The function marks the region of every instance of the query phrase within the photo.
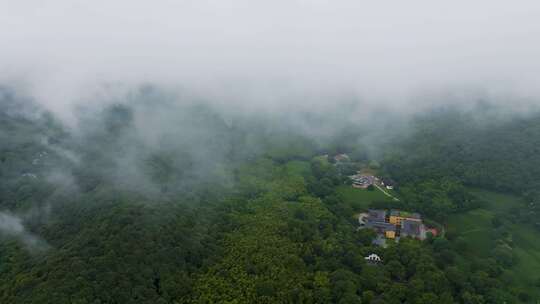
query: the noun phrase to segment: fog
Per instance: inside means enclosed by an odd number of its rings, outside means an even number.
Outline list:
[[[27,231],[23,223],[23,219],[16,215],[6,212],[0,211],[0,237],[8,236],[13,237],[20,239],[23,244],[29,249],[33,251],[36,250],[43,250],[48,248],[48,246],[45,241],[44,241],[37,236]]]
[[[166,160],[179,166],[195,168],[188,175],[169,177],[186,181],[209,175],[227,184],[231,177],[221,171],[219,164],[235,159],[244,159],[265,153],[268,143],[261,136],[270,138],[285,134],[311,139],[315,145],[331,142],[337,133],[354,128],[364,130],[362,140],[351,137],[350,141],[376,150],[378,142],[392,131],[404,132],[408,117],[433,108],[458,106],[472,111],[489,112],[488,120],[501,120],[510,113],[530,113],[540,108],[540,38],[540,3],[524,0],[517,5],[502,1],[454,1],[450,3],[423,1],[389,4],[364,1],[181,1],[74,1],[60,0],[52,2],[23,0],[0,2],[0,82],[4,111],[37,120],[44,109],[50,111],[67,127],[68,136],[35,133],[39,148],[58,158],[41,173],[50,182],[72,190],[78,187],[70,172],[73,168],[85,168],[98,154],[102,157],[94,169],[118,186],[156,191],[146,162],[152,158],[156,164]],[[33,177],[37,168],[28,168],[22,174]],[[47,122],[36,124],[36,130],[43,130]],[[100,139],[105,146],[93,147]],[[495,110],[484,105],[496,105]]]
[[[406,134],[408,119],[429,109],[455,107],[482,113],[485,121],[501,121],[540,109],[540,2],[477,1],[377,3],[366,1],[283,0],[269,1],[162,1],[0,0],[0,120],[6,127],[0,131],[4,186],[0,216],[0,237],[19,240],[30,252],[54,247],[32,232],[53,217],[61,218],[63,208],[74,202],[117,199],[120,194],[106,190],[114,189],[138,196],[131,201],[156,202],[184,200],[190,203],[213,199],[214,192],[224,197],[237,183],[236,171],[242,163],[270,155],[274,161],[282,161],[279,149],[288,148],[289,158],[308,160],[316,153],[326,153],[330,142],[335,148],[344,143],[376,160],[389,134]]]
[[[406,113],[444,102],[466,103],[479,98],[517,103],[525,109],[538,102],[540,74],[540,4],[536,1],[455,1],[444,3],[429,1],[409,1],[401,3],[375,3],[368,1],[135,1],[87,1],[59,0],[51,2],[25,0],[15,1],[2,0],[0,4],[0,35],[2,42],[0,61],[0,81],[16,87],[68,120],[74,120],[73,107],[117,99],[139,85],[148,83],[247,111],[280,111],[293,108],[315,110],[330,108],[339,100],[353,100],[362,104],[362,113],[383,109]]]
[[[459,210],[449,195],[469,201],[453,179],[463,174],[463,186],[511,184],[521,184],[519,191],[536,194],[539,166],[535,166],[540,128],[528,128],[525,122],[504,133],[504,123],[529,115],[540,122],[540,1],[474,0],[441,1],[285,0],[135,0],[0,0],[0,246],[0,256],[9,262],[1,270],[0,298],[10,291],[22,296],[47,293],[72,295],[76,285],[97,302],[127,302],[98,296],[121,289],[140,303],[147,294],[182,301],[194,290],[203,294],[206,286],[220,293],[228,278],[220,275],[230,270],[240,275],[249,297],[269,292],[304,300],[300,287],[286,293],[270,284],[290,272],[258,266],[258,259],[268,261],[262,242],[234,243],[253,222],[257,239],[269,240],[282,252],[286,267],[311,269],[314,275],[290,277],[302,287],[315,286],[314,297],[345,287],[377,301],[386,299],[357,286],[363,266],[367,247],[347,254],[367,238],[346,232],[365,200],[350,204],[335,190],[351,180],[346,177],[359,172],[406,182],[404,194],[392,208],[424,213],[406,200],[419,200],[418,206],[441,205],[441,240],[443,245],[447,212]],[[511,251],[505,228],[514,225],[530,206],[493,225],[495,245]],[[489,255],[489,271],[471,264],[474,273],[461,286],[489,274],[489,284],[498,284],[491,272],[504,269]],[[225,271],[212,266],[231,257],[243,263],[243,254],[253,251],[258,256],[238,268],[233,262]],[[219,278],[198,290],[199,268]],[[443,247],[441,259],[463,260]],[[16,257],[19,248],[43,258]],[[249,282],[239,270],[245,268],[257,281]],[[343,152],[352,162],[333,161]],[[426,279],[439,276],[430,265]],[[421,254],[432,264],[440,257]],[[353,269],[332,270],[343,262]],[[451,231],[457,243],[465,238]],[[482,171],[493,167],[494,177]],[[426,186],[413,184],[424,177]],[[485,144],[498,141],[506,143],[502,146]],[[468,287],[459,297],[470,296]],[[420,170],[406,170],[419,163]],[[457,266],[445,262],[445,270]],[[148,289],[129,288],[147,284]],[[272,279],[263,276],[268,270]]]

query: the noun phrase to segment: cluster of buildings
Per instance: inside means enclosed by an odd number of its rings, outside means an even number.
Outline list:
[[[356,174],[356,175],[349,176],[352,182],[352,186],[356,188],[358,188],[365,189],[371,185],[375,184],[379,180],[375,176],[367,175]]]
[[[371,175],[366,175],[358,173],[358,174],[353,175],[349,176],[352,182],[352,186],[356,188],[359,188],[364,189],[370,186],[371,185],[377,185],[383,187],[384,187],[389,190],[390,190],[394,189],[395,183],[394,181],[388,178],[383,178],[381,179],[375,176]]]
[[[359,219],[360,225],[362,227],[372,229],[379,235],[379,239],[382,238],[399,240],[400,237],[410,237],[422,240],[426,239],[426,228],[422,221],[420,214],[416,213],[412,213],[396,210],[392,210],[388,213],[387,210],[381,210],[371,209],[366,213],[362,214]]]

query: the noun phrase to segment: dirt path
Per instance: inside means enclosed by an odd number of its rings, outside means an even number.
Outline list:
[[[378,185],[374,183],[373,185],[376,187],[387,196],[392,198],[393,200],[398,201],[399,201],[399,199],[385,191],[383,188]]]

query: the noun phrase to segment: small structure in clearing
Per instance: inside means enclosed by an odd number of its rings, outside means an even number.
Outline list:
[[[366,261],[374,263],[378,263],[382,262],[382,260],[377,254],[373,253],[371,254],[366,257],[365,258]]]
[[[394,189],[395,185],[396,185],[395,181],[389,178],[383,178],[381,181],[381,185],[385,187],[386,187],[386,189],[390,190]]]

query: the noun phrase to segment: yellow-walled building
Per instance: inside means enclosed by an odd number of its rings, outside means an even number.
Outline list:
[[[419,214],[417,213],[411,213],[395,210],[391,210],[389,218],[389,222],[394,225],[401,225],[401,221],[405,220],[416,221],[420,222],[421,218]]]
[[[386,231],[385,235],[386,237],[386,238],[390,239],[394,239],[395,237],[395,231]]]
[[[400,224],[402,218],[401,218],[397,216],[391,216],[390,215],[389,220],[390,223],[395,225]]]

